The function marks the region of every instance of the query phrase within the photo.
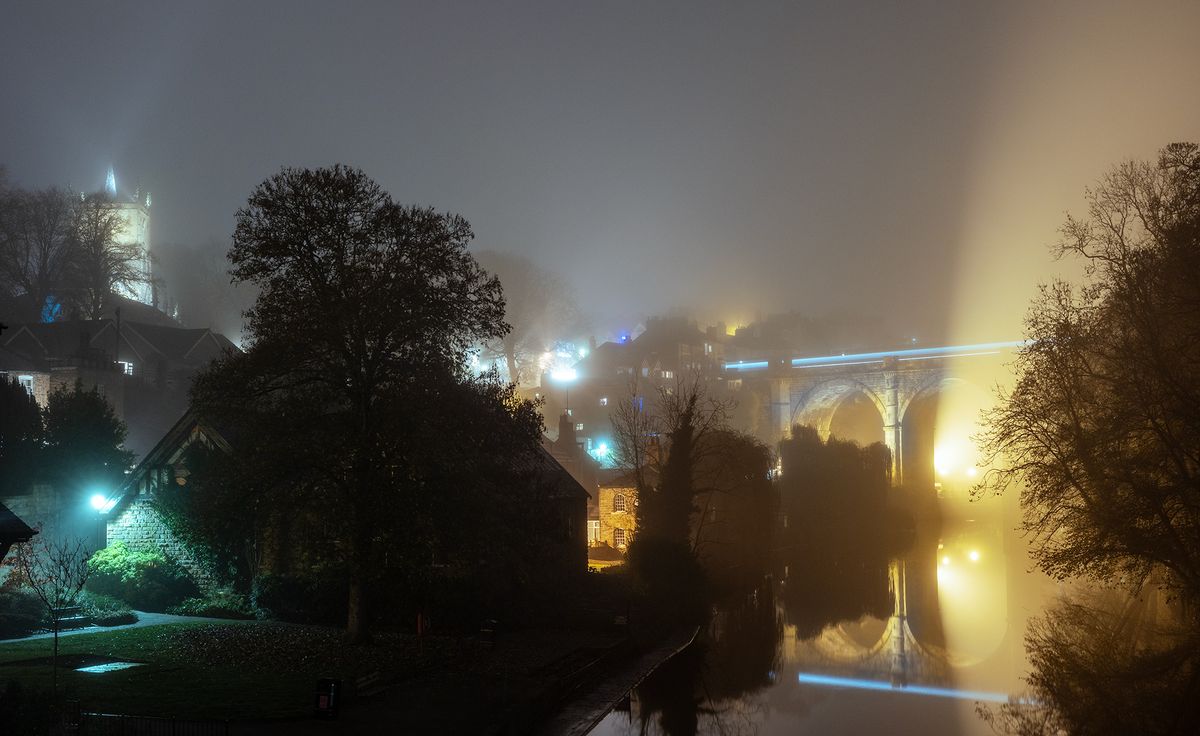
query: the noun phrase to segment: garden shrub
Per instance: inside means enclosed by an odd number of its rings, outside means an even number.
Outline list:
[[[115,626],[135,623],[138,619],[127,603],[117,598],[96,592],[84,591],[79,599],[78,604],[83,614],[90,617],[93,623],[99,626]]]
[[[290,622],[332,625],[342,625],[346,622],[348,589],[345,576],[330,574],[323,576],[306,577],[286,575],[263,575],[256,581],[252,603],[264,616]]]
[[[31,591],[12,586],[0,587],[0,638],[14,638],[27,635],[48,626],[46,605]]]
[[[255,619],[255,612],[246,596],[229,590],[218,590],[204,596],[189,598],[177,605],[170,608],[167,612],[176,615],[236,619]]]
[[[198,588],[179,563],[156,548],[145,547],[133,548],[122,542],[117,542],[93,554],[88,564],[90,572],[86,587],[90,591],[119,598],[138,610],[161,612],[199,593]]]

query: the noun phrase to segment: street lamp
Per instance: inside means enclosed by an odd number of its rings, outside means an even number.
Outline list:
[[[105,494],[98,492],[92,495],[89,501],[90,505],[93,509],[101,514],[105,514],[112,510],[116,503],[116,499],[107,497]]]
[[[570,415],[569,398],[569,384],[578,379],[578,370],[572,367],[560,367],[552,370],[550,374],[551,381],[562,384],[564,388],[564,399],[565,409],[568,415]]]
[[[114,508],[118,499],[114,497],[110,497],[104,492],[97,490],[92,493],[89,498],[89,505],[96,513],[97,528],[96,533],[96,549],[101,549],[107,546],[107,522],[106,515]]]

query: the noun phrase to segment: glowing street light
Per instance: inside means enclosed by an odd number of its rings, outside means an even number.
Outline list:
[[[568,383],[574,381],[578,378],[578,370],[572,367],[568,368],[559,367],[552,370],[550,374],[551,380],[560,383]]]
[[[109,512],[115,505],[117,499],[107,497],[105,494],[97,492],[92,495],[89,500],[90,506],[96,511],[102,514]]]

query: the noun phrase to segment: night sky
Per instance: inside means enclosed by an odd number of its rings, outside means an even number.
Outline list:
[[[226,246],[236,210],[256,184],[285,165],[353,164],[363,168],[399,200],[460,212],[475,225],[477,247],[518,252],[565,276],[602,337],[641,315],[683,308],[704,319],[744,322],[761,313],[798,309],[816,314],[857,312],[924,341],[1012,339],[1037,281],[1066,270],[1047,251],[1066,210],[1079,210],[1083,188],[1122,158],[1151,158],[1168,141],[1200,139],[1200,3],[677,3],[559,2],[540,3],[195,3],[9,3],[0,22],[0,159],[14,185],[99,189],[111,163],[123,188],[152,190],[155,246]]]

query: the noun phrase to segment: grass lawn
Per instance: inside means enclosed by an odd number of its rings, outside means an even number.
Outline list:
[[[349,685],[357,676],[378,670],[393,678],[405,678],[435,666],[453,666],[455,661],[470,656],[471,641],[431,637],[419,643],[412,637],[383,635],[371,646],[343,646],[340,631],[270,622],[230,624],[184,623],[60,637],[59,655],[96,655],[147,664],[97,675],[59,668],[59,687],[66,697],[78,699],[84,710],[191,718],[266,718],[310,715],[316,678],[337,677]],[[52,672],[49,662],[22,662],[50,657],[53,648],[51,639],[0,643],[0,687],[13,679],[26,688],[50,688]]]
[[[446,709],[455,710],[454,703],[471,702],[481,724],[505,712],[531,691],[562,676],[572,663],[573,653],[614,643],[614,636],[572,631],[534,630],[504,633],[493,650],[473,638],[429,637],[419,640],[410,635],[380,634],[370,646],[344,646],[341,630],[268,622],[210,623],[191,622],[60,637],[60,658],[89,655],[147,664],[97,675],[59,666],[59,684],[65,697],[78,699],[84,710],[142,715],[244,720],[311,716],[317,678],[338,677],[349,690],[357,677],[379,671],[386,681],[404,683],[383,700],[416,724],[447,722]],[[26,689],[51,687],[51,639],[0,643],[0,688],[14,679]]]

